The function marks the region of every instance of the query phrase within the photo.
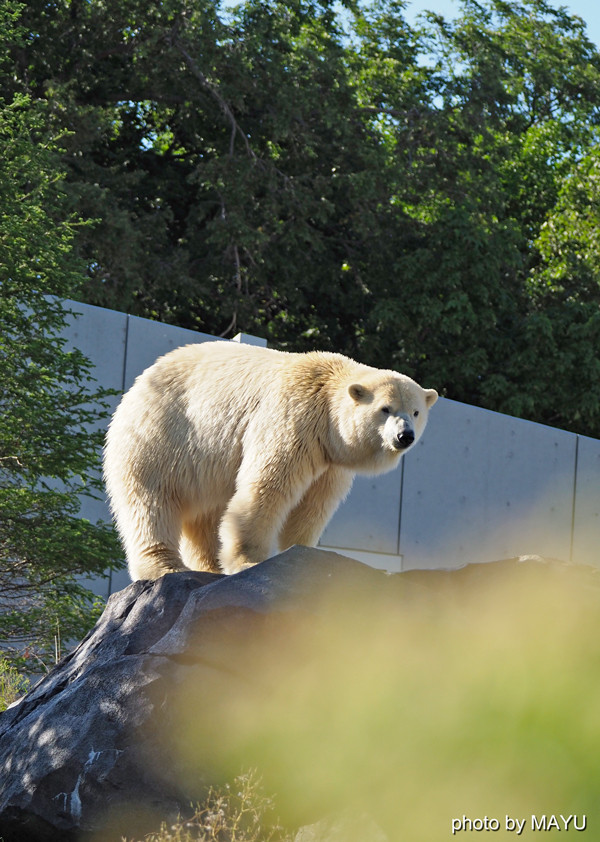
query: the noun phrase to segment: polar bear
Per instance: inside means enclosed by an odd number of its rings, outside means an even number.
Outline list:
[[[104,475],[112,510],[125,550],[132,579],[155,579],[166,573],[190,569],[234,573],[266,559],[276,539],[281,550],[295,544],[315,545],[330,518],[349,491],[356,473],[378,474],[395,468],[401,457],[421,436],[431,407],[438,397],[436,390],[424,389],[406,375],[365,366],[339,354],[324,352],[292,353],[222,341],[183,346],[165,355],[143,372],[123,397],[108,428],[104,453]]]

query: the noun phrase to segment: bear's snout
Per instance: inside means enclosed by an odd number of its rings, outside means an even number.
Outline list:
[[[403,451],[410,447],[416,440],[416,434],[409,421],[406,417],[390,416],[387,420],[383,437],[388,447],[392,448],[396,451]]]
[[[414,443],[415,438],[415,434],[413,430],[409,429],[405,429],[404,431],[398,433],[396,437],[396,446],[400,449],[405,449]]]

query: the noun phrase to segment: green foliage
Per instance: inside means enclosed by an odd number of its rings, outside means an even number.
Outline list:
[[[588,38],[582,21],[542,0],[464,0],[460,16],[451,23],[430,12],[418,29],[408,27],[400,0],[346,1],[341,15],[328,0],[297,0],[292,3],[249,0],[232,9],[206,0],[175,0],[151,6],[138,0],[31,1],[22,10],[23,39],[8,51],[11,72],[2,80],[6,95],[20,93],[45,106],[57,132],[71,131],[64,141],[65,192],[75,214],[97,221],[75,231],[75,249],[88,266],[84,300],[216,334],[259,333],[281,349],[337,349],[372,364],[397,367],[454,398],[599,435],[600,410],[591,399],[583,411],[573,400],[568,374],[557,377],[558,344],[549,357],[545,337],[563,335],[571,313],[556,305],[557,297],[539,294],[548,272],[555,272],[559,246],[546,233],[587,153],[597,144],[600,113],[600,55]],[[564,353],[590,362],[580,380],[598,394],[598,374],[591,363],[593,332],[578,307]],[[593,249],[589,237],[582,243],[589,258],[569,259],[570,285],[584,284],[597,301]]]
[[[100,573],[120,555],[112,530],[78,518],[80,492],[92,494],[98,487],[98,456],[101,440],[98,422],[106,416],[103,392],[94,388],[91,365],[78,350],[68,350],[61,335],[67,316],[59,299],[71,296],[82,286],[81,266],[71,250],[79,220],[69,212],[61,192],[57,145],[47,128],[47,107],[16,92],[12,99],[0,100],[0,141],[3,152],[0,162],[0,292],[0,638],[4,651],[15,657],[23,656],[25,645],[29,654],[44,662],[54,653],[57,633],[65,640],[83,635],[97,614],[92,594],[75,581],[75,575]]]
[[[4,659],[0,659],[0,712],[6,710],[8,706],[18,699],[27,691],[29,684],[28,680],[18,672],[14,666]]]
[[[452,582],[439,579],[435,588],[424,574],[403,574],[404,595],[388,592],[384,598],[344,591],[308,618],[295,617],[276,637],[286,645],[273,645],[273,625],[267,625],[242,643],[234,636],[228,649],[229,667],[261,675],[261,682],[248,681],[243,693],[226,692],[227,682],[206,680],[205,671],[182,685],[173,697],[173,750],[181,751],[184,775],[200,774],[209,762],[213,775],[228,777],[251,759],[260,769],[267,791],[277,792],[277,810],[287,826],[299,826],[316,816],[335,815],[350,810],[372,816],[390,840],[421,842],[450,838],[452,819],[464,816],[497,818],[503,828],[505,815],[530,819],[532,814],[586,815],[589,828],[596,810],[600,771],[600,732],[596,713],[600,702],[598,582],[594,571],[528,564],[476,571]],[[348,832],[323,838],[362,842],[366,834]],[[203,716],[188,701],[201,693]]]
[[[537,243],[541,259],[530,279],[531,297],[535,303],[539,340],[543,345],[546,373],[551,372],[556,390],[564,394],[570,388],[573,403],[572,416],[579,428],[592,435],[598,434],[598,419],[600,415],[600,393],[596,387],[600,377],[600,361],[596,350],[600,347],[600,210],[600,153],[595,148],[573,167],[563,182],[554,208],[541,227]],[[558,418],[553,396],[546,388],[546,383],[539,371],[531,369],[525,373],[539,395],[539,401],[550,418]]]

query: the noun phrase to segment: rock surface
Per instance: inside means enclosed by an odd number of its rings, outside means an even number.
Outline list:
[[[303,645],[309,637],[318,651],[323,618],[334,628],[340,616],[340,641],[331,646],[334,653],[345,637],[340,606],[350,606],[357,626],[372,627],[374,616],[408,610],[418,602],[434,614],[441,603],[462,605],[471,583],[491,583],[508,577],[518,590],[525,574],[563,576],[562,564],[511,561],[472,566],[452,573],[428,571],[389,575],[329,551],[296,547],[257,566],[230,577],[198,572],[170,574],[154,582],[136,582],[112,596],[95,629],[19,702],[0,715],[0,837],[6,842],[54,842],[90,838],[107,841],[127,832],[140,832],[185,812],[191,802],[198,800],[224,767],[213,749],[228,729],[227,718],[236,716],[236,707],[221,710],[220,693],[230,699],[268,696],[272,687],[287,681],[261,658],[265,648],[280,653],[279,663],[298,674],[309,669],[314,650]],[[186,709],[206,724],[208,736],[195,748],[193,761],[174,750],[177,739],[171,737],[180,720],[182,705],[171,698],[183,688]],[[592,583],[592,599],[598,600],[597,576],[586,569],[578,578],[587,586]],[[326,796],[323,805],[312,799],[310,809],[327,807]],[[363,614],[363,606],[375,607],[375,613]],[[226,718],[214,720],[215,707]],[[307,813],[305,823],[319,819]]]

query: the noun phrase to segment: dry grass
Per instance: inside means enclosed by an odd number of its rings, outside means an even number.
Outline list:
[[[292,837],[286,834],[275,816],[273,799],[264,794],[260,778],[255,770],[236,777],[231,785],[227,784],[221,789],[211,788],[204,806],[198,806],[192,816],[170,825],[163,823],[159,831],[145,836],[141,840],[123,839],[123,842],[292,842]]]

